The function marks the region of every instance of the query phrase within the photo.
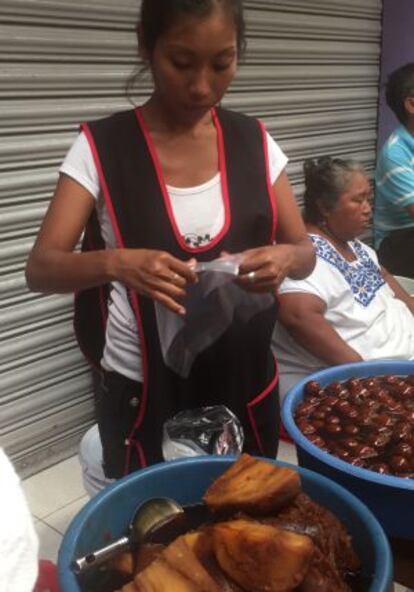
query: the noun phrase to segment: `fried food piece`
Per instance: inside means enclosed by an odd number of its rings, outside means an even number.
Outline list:
[[[254,458],[247,454],[243,454],[235,463],[208,488],[203,500],[210,508],[216,511],[230,512],[235,511],[244,512],[250,515],[269,515],[279,510],[298,495],[301,490],[301,484],[298,472],[288,468],[279,467],[268,462]]]
[[[324,556],[320,550],[321,549],[316,548],[310,567],[302,583],[298,589],[298,592],[351,592],[349,587],[334,566],[328,557]]]
[[[201,588],[189,579],[183,576],[168,564],[165,560],[160,558],[156,560],[147,568],[136,577],[134,581],[136,592],[200,592],[206,590]]]
[[[202,564],[196,552],[197,547],[201,544],[201,538],[206,536],[201,532],[195,532],[179,537],[162,552],[159,558],[154,561],[144,570],[135,577],[134,582],[138,592],[220,592],[220,588]]]
[[[249,592],[290,592],[301,584],[308,570],[315,550],[313,542],[309,537],[292,533],[272,526],[261,524],[255,521],[239,519],[233,521],[220,523],[212,527],[214,551],[218,562],[223,571],[245,590]]]
[[[321,551],[322,555],[329,560],[331,564],[339,573],[354,572],[360,568],[360,562],[353,548],[351,538],[344,526],[333,513],[315,502],[305,494],[301,493],[295,499],[292,504],[282,510],[277,517],[270,519],[269,523],[281,528],[310,536],[315,544]]]

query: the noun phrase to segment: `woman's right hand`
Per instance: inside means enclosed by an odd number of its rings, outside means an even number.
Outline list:
[[[117,249],[113,253],[115,259],[114,266],[114,280],[120,281],[140,294],[151,298],[159,302],[172,311],[180,315],[184,315],[186,311],[180,300],[186,293],[186,285],[197,282],[197,276],[193,269],[195,264],[194,258],[184,262],[163,251],[140,249]]]

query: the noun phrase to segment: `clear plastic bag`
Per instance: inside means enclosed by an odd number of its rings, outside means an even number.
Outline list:
[[[184,378],[188,377],[193,363],[198,354],[211,345],[224,333],[231,324],[236,315],[242,322],[248,322],[254,315],[271,306],[274,302],[274,298],[269,294],[253,294],[247,292],[234,283],[239,271],[241,256],[236,255],[196,264],[195,270],[199,275],[199,280],[197,284],[188,286],[186,296],[183,303],[187,311],[186,315],[182,317],[172,312],[159,303],[155,302],[155,307],[159,339],[164,361],[168,367]]]
[[[243,429],[238,418],[224,405],[220,405],[183,411],[166,421],[163,430],[163,441],[162,445],[164,460],[171,460],[183,457],[191,457],[210,454],[215,455],[237,455],[241,453],[244,441]]]

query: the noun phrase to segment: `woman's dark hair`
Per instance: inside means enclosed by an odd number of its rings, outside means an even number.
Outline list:
[[[365,175],[364,167],[357,162],[352,160],[345,160],[325,156],[318,159],[307,159],[304,163],[305,186],[304,203],[304,217],[306,222],[316,224],[320,223],[323,218],[321,210],[322,205],[328,210],[334,209],[340,197],[347,189],[349,182],[350,174],[354,172],[360,172]]]
[[[414,63],[412,62],[401,67],[390,74],[386,86],[386,101],[388,105],[402,124],[405,124],[407,120],[407,114],[404,103],[407,98],[414,95]]]
[[[142,29],[142,40],[144,48],[151,53],[154,49],[158,40],[174,23],[181,15],[187,15],[204,17],[209,15],[215,7],[220,6],[231,14],[234,19],[237,35],[237,42],[239,57],[243,55],[246,46],[245,31],[245,24],[243,8],[243,0],[142,0],[140,16],[140,22]]]

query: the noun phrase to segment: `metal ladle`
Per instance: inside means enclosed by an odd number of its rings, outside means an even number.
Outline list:
[[[128,535],[121,538],[108,545],[81,558],[74,561],[72,565],[73,571],[78,575],[82,574],[93,568],[95,568],[112,559],[121,553],[138,546],[149,532],[167,523],[177,516],[185,514],[182,506],[172,499],[166,498],[152,498],[138,506],[133,516],[128,529]]]

